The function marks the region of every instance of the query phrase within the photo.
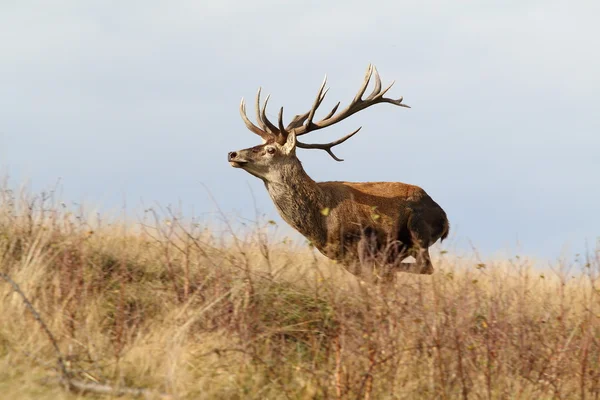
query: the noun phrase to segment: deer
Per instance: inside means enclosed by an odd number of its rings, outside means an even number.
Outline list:
[[[394,82],[382,90],[381,78],[375,66],[369,64],[363,82],[354,98],[345,108],[338,112],[340,101],[321,120],[315,121],[315,115],[327,92],[325,78],[309,111],[295,116],[286,127],[283,121],[283,107],[279,109],[277,126],[267,118],[268,95],[261,107],[261,89],[259,88],[255,101],[257,126],[247,117],[245,101],[242,97],[239,110],[243,122],[250,131],[262,138],[262,144],[246,149],[229,152],[227,158],[232,167],[241,169],[262,180],[276,208],[284,221],[301,234],[326,257],[340,263],[350,272],[359,276],[365,264],[373,267],[375,259],[390,273],[400,271],[418,274],[432,274],[434,270],[428,248],[438,240],[443,241],[449,235],[449,222],[445,212],[421,187],[401,182],[354,182],[338,181],[316,182],[305,171],[296,154],[297,148],[325,150],[336,161],[343,161],[333,153],[332,148],[345,142],[360,131],[361,127],[337,140],[327,143],[306,143],[299,140],[300,136],[331,126],[366,108],[382,103],[408,108],[402,97],[395,99],[384,97]],[[368,86],[374,75],[374,89],[364,98]],[[414,262],[403,262],[410,256],[414,257]]]

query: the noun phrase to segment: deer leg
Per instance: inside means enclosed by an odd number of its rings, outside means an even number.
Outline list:
[[[360,237],[356,243],[359,262],[358,268],[365,268],[370,271],[374,270],[376,263],[376,258],[378,254],[379,246],[377,235],[375,231],[372,228],[368,227],[361,232]]]
[[[429,274],[427,275],[433,274],[434,270],[433,266],[431,262],[430,256],[427,248],[416,247],[411,252],[416,261],[415,263],[415,272],[421,274]]]
[[[406,243],[402,243],[400,240],[396,240],[388,244],[388,245],[384,252],[384,258],[383,262],[385,263],[390,274],[394,274],[399,271],[410,272],[410,266],[413,264],[407,263],[403,263],[402,260],[409,256],[408,249],[409,251],[409,247]]]
[[[434,270],[428,250],[431,240],[431,232],[430,228],[422,218],[416,213],[412,213],[408,220],[408,228],[410,232],[412,241],[412,248],[408,251],[415,259],[414,268],[414,272],[421,274],[432,274]]]
[[[405,224],[401,224],[397,231],[397,239],[388,258],[388,263],[397,271],[420,274],[429,274],[433,273],[433,267],[430,260],[428,249],[430,242],[430,226],[420,217],[419,213],[411,209],[403,210],[408,214],[408,218]],[[413,256],[417,262],[414,263],[402,262],[407,256]]]
[[[398,259],[393,265],[397,271],[419,274],[432,274],[434,271],[433,265],[432,265],[429,253],[427,248],[423,248],[417,245],[409,250],[408,249],[408,254],[403,255],[403,257]],[[402,262],[400,261],[408,255],[415,258],[415,263]]]
[[[375,258],[377,254],[379,249],[379,245],[377,235],[373,229],[369,228],[365,228],[360,237],[357,244],[357,249],[361,263],[363,260],[367,261]]]
[[[387,248],[381,237],[375,229],[368,227],[362,231],[361,237],[357,243],[357,249],[360,265],[367,270],[376,281],[385,283],[392,282],[395,276],[395,268],[389,261],[390,256],[400,248],[396,243],[388,244]]]

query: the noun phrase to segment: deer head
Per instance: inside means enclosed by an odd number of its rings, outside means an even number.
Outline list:
[[[246,149],[236,151],[228,153],[228,160],[231,166],[238,168],[242,168],[251,174],[269,182],[277,181],[278,175],[289,166],[299,163],[298,159],[296,158],[295,151],[297,145],[295,133],[291,132],[283,138],[283,136],[263,137],[263,144]]]
[[[343,161],[332,152],[332,148],[344,142],[361,130],[359,128],[345,136],[329,143],[317,144],[301,143],[296,137],[330,126],[347,118],[353,114],[377,103],[387,103],[410,108],[402,102],[403,98],[393,99],[384,97],[385,93],[392,87],[394,81],[386,88],[382,90],[381,79],[375,67],[369,64],[364,80],[357,94],[347,107],[336,114],[340,105],[339,101],[324,118],[318,121],[313,121],[316,111],[323,101],[328,89],[325,88],[327,78],[325,78],[310,110],[303,114],[295,116],[286,127],[283,121],[283,107],[279,110],[277,126],[266,117],[268,95],[261,107],[260,88],[256,97],[256,117],[259,127],[250,121],[246,113],[245,103],[243,98],[240,105],[240,114],[247,128],[262,138],[263,144],[251,148],[230,152],[227,159],[233,167],[242,168],[248,172],[266,181],[272,181],[276,179],[278,174],[288,166],[299,163],[295,152],[296,148],[325,150],[335,161]],[[374,73],[375,85],[372,92],[363,100],[363,96]]]

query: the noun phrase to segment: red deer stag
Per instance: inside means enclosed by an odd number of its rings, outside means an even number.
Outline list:
[[[313,121],[317,109],[321,104],[327,92],[324,81],[310,110],[302,115],[296,115],[286,127],[283,122],[283,107],[279,112],[277,126],[266,117],[268,96],[261,109],[260,98],[260,88],[256,97],[256,118],[259,126],[254,125],[247,117],[243,98],[240,105],[240,114],[248,129],[262,138],[263,144],[250,148],[228,153],[228,160],[233,167],[240,168],[261,179],[283,219],[308,239],[326,257],[339,261],[356,274],[361,273],[359,267],[369,260],[381,260],[389,273],[397,270],[430,275],[433,271],[428,248],[439,239],[445,239],[449,231],[449,222],[443,209],[420,187],[398,182],[316,182],[308,176],[296,155],[296,148],[325,150],[335,161],[341,161],[330,149],[344,142],[357,133],[359,129],[335,141],[325,144],[309,144],[298,141],[297,137],[332,125],[345,119],[353,114],[378,103],[387,103],[409,108],[401,101],[383,97],[393,84],[382,90],[380,77],[374,66],[369,65],[364,81],[357,94],[347,107],[336,114],[340,102],[321,120]],[[362,98],[374,73],[375,87],[367,97]],[[401,262],[410,255],[417,261],[411,264]]]

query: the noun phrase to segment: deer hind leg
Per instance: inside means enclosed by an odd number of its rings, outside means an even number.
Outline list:
[[[401,224],[397,232],[397,240],[392,251],[389,255],[388,261],[396,271],[420,274],[433,274],[433,268],[428,251],[428,248],[431,242],[430,228],[420,216],[418,212],[406,208],[405,212],[409,215],[405,224]],[[416,262],[412,263],[402,261],[409,256],[415,257]]]
[[[432,274],[434,270],[429,253],[428,249],[431,244],[431,230],[427,223],[417,214],[413,213],[409,218],[408,222],[408,226],[411,236],[413,245],[409,252],[415,259],[415,272],[421,274]]]
[[[429,274],[427,275],[433,274],[434,270],[433,266],[431,262],[430,256],[427,248],[417,247],[411,249],[411,255],[415,258],[416,262],[414,264],[414,269],[416,273],[423,274]]]
[[[397,259],[396,262],[390,264],[397,271],[419,274],[432,274],[434,270],[427,247],[423,248],[416,244],[415,246],[408,250],[407,253]],[[406,257],[406,256],[410,256],[414,257],[416,261],[414,263],[404,262],[400,261]]]

